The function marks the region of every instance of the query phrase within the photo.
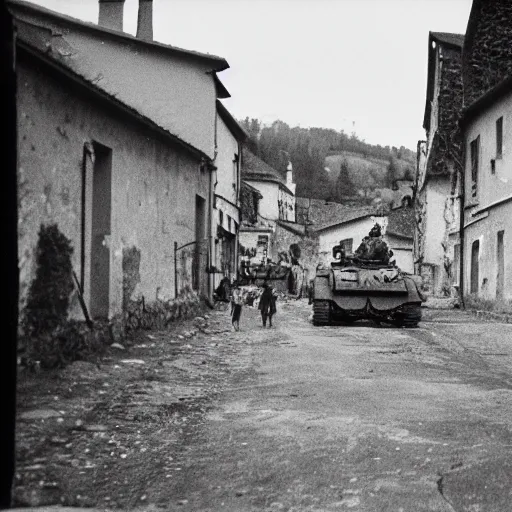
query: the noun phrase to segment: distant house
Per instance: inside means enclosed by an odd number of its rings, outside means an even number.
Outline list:
[[[259,213],[263,218],[274,221],[280,220],[284,221],[295,222],[296,217],[295,192],[296,185],[293,183],[292,168],[289,163],[286,173],[287,176],[285,180],[281,174],[247,149],[245,148],[243,158],[243,178],[246,183],[259,190],[262,196],[259,206]]]
[[[127,301],[134,297],[144,297],[147,302],[174,296],[189,287],[204,295],[212,295],[211,284],[207,274],[213,193],[218,193],[217,209],[236,219],[237,184],[233,160],[238,151],[237,129],[227,123],[216,100],[227,94],[216,74],[229,66],[223,58],[164,45],[151,40],[151,2],[143,2],[137,38],[122,32],[123,1],[99,3],[100,26],[80,21],[23,1],[9,1],[16,28],[16,68],[18,83],[19,225],[20,295],[22,307],[35,272],[37,236],[40,224],[54,223],[71,241],[74,250],[72,263],[89,311],[94,318],[121,317]],[[218,166],[219,188],[213,188],[213,169]],[[74,315],[81,315],[76,295],[73,299]],[[190,246],[174,255],[173,244]],[[218,133],[214,127],[218,112]],[[216,145],[219,149],[218,162],[215,153]],[[224,163],[224,151],[230,163]]]
[[[450,295],[455,292],[453,286],[458,283],[460,245],[459,228],[461,162],[463,152],[458,122],[462,106],[462,48],[464,41],[464,35],[446,33],[430,32],[428,40],[428,63],[427,90],[423,126],[426,132],[427,140],[418,143],[415,207],[416,215],[416,228],[414,238],[414,264],[416,272],[422,275],[426,287],[429,293],[435,295]]]
[[[381,227],[383,237],[394,254],[393,258],[401,269],[407,272],[413,273],[412,250],[414,223],[414,210],[410,207],[397,208],[386,212],[370,207],[351,207],[340,204],[311,199],[299,198],[298,202],[301,221],[308,219],[308,234],[316,240],[317,248],[317,259],[315,265],[320,261],[325,263],[332,260],[332,248],[339,244],[343,245],[347,253],[354,253],[366,235],[377,222]],[[309,202],[309,213],[305,213]]]
[[[304,234],[303,226],[296,223],[295,184],[293,180],[292,167],[290,162],[286,171],[287,177],[283,178],[281,174],[244,147],[243,156],[242,177],[243,181],[242,190],[242,223],[240,229],[240,241],[244,254],[240,255],[252,264],[262,263],[268,260],[277,262],[283,252],[288,253],[290,244],[299,242]]]
[[[463,278],[462,287],[465,295],[470,294],[487,299],[512,299],[512,58],[512,5],[509,1],[501,0],[486,2],[474,0],[467,29],[463,61],[464,87],[464,108],[461,124],[466,153],[464,164],[464,189]]]
[[[228,278],[230,282],[236,279],[238,264],[239,227],[241,222],[240,201],[242,145],[246,138],[246,134],[222,103],[217,99],[217,144],[218,152],[215,161],[214,182],[214,208],[212,217],[213,223],[212,271],[213,281],[212,285],[215,290],[223,278]]]
[[[332,260],[332,250],[335,245],[341,244],[344,248],[346,252],[351,253],[355,252],[362,240],[376,223],[380,223],[381,227],[385,228],[387,219],[384,217],[377,217],[368,213],[358,213],[354,212],[354,214],[339,218],[336,221],[324,226],[320,226],[314,231],[318,239],[318,245],[319,259],[324,262]]]

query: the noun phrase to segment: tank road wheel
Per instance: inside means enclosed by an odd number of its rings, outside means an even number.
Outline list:
[[[313,324],[317,326],[322,325],[329,325],[330,321],[330,305],[329,301],[325,300],[314,300],[313,307]]]
[[[415,328],[421,320],[422,314],[421,310],[421,306],[413,304],[415,305],[405,305],[396,313],[395,318],[395,324],[400,327],[409,328]]]

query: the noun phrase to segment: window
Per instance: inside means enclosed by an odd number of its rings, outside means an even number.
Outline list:
[[[233,161],[233,180],[232,185],[234,190],[237,191],[238,187],[239,164],[239,162],[238,153],[237,155],[235,152]]]
[[[503,150],[503,117],[500,117],[496,122],[496,159],[500,159],[502,158]]]
[[[477,195],[478,182],[479,162],[480,137],[480,135],[470,143],[471,172],[471,197],[476,199]]]
[[[470,280],[470,293],[477,294],[479,290],[479,240],[473,241],[471,252],[471,257]]]
[[[223,226],[224,223],[223,222],[224,218],[223,220],[223,211],[221,210],[219,210],[219,225],[222,226]]]
[[[504,239],[504,231],[502,230],[497,233],[497,273],[496,296],[497,299],[503,299],[504,295],[505,283],[505,262]]]

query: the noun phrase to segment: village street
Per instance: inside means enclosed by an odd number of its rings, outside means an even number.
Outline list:
[[[419,329],[380,328],[363,323],[347,327],[314,327],[308,319],[311,309],[305,300],[280,301],[274,329],[261,329],[256,308],[244,307],[241,332],[230,332],[229,311],[211,311],[206,322],[182,323],[172,332],[144,332],[126,344],[125,350],[111,348],[98,365],[78,361],[59,373],[22,373],[19,377],[16,506],[56,505],[126,509],[205,511],[321,511],[350,510],[379,512],[464,511],[507,512],[512,501],[512,325],[479,321],[465,312],[425,310]]]

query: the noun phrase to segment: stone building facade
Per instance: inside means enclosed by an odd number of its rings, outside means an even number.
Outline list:
[[[432,32],[429,35],[427,91],[423,126],[426,132],[426,141],[419,141],[418,148],[415,202],[416,222],[413,253],[415,272],[423,276],[427,292],[433,295],[449,296],[457,293],[458,267],[460,248],[459,226],[460,196],[460,178],[462,166],[462,144],[458,123],[463,103],[462,72],[462,50],[464,35]]]
[[[464,294],[488,300],[512,301],[512,265],[510,240],[512,235],[512,9],[512,3],[504,0],[474,0],[468,23],[463,55],[464,107],[461,123],[463,140],[465,145],[464,174],[464,209],[462,284]]]

